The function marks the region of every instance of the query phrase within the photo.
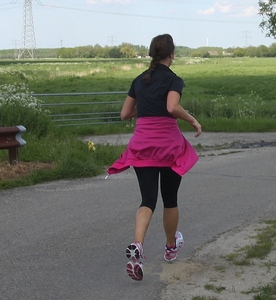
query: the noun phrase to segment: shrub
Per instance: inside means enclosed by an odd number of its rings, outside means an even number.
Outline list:
[[[0,85],[0,126],[13,126],[22,125],[26,127],[27,131],[39,137],[43,137],[46,136],[52,123],[49,114],[49,110],[42,110],[42,101],[32,96],[32,94],[29,90],[26,84],[20,83],[16,84],[8,84]]]

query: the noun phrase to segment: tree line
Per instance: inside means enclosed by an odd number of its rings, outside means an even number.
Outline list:
[[[114,59],[124,58],[147,57],[149,49],[144,46],[135,45],[124,43],[118,46],[105,46],[103,47],[98,44],[94,46],[90,45],[70,48],[64,48],[35,49],[35,57],[38,59],[48,58],[57,59],[81,59],[104,58],[110,58]],[[276,57],[276,43],[274,43],[269,46],[262,45],[255,47],[256,46],[240,47],[231,47],[225,49],[221,47],[201,47],[194,49],[184,46],[176,46],[175,53],[175,57],[223,57],[227,56],[240,57]],[[17,59],[16,51],[11,49],[9,50],[0,50],[0,59]]]
[[[62,48],[57,50],[57,58],[64,58],[62,59],[71,58],[128,58],[143,57],[147,57],[149,49],[144,46],[135,45],[124,43],[118,46],[105,46],[103,47],[97,44],[94,46],[86,46],[70,48]],[[209,53],[217,51],[218,55],[216,56],[224,56],[229,55],[237,57],[249,56],[250,57],[276,57],[276,43],[274,43],[268,47],[264,45],[261,45],[257,47],[251,46],[243,48],[239,47],[235,48],[230,48],[224,49],[220,47],[202,47],[195,49],[183,46],[176,46],[175,53],[175,57],[208,57],[215,56]]]
[[[199,48],[191,53],[191,56],[196,57],[223,57],[227,56],[240,57],[276,57],[276,43],[272,43],[269,47],[262,45],[256,47],[254,46],[250,46],[242,48],[243,47],[232,47],[224,49],[216,47],[217,48],[209,47],[203,47]]]
[[[145,57],[148,53],[148,48],[144,46],[137,46],[127,43],[123,43],[118,46],[105,46],[103,47],[98,44],[94,46],[91,45],[71,48],[61,48],[57,50],[57,57],[60,58],[124,58]]]

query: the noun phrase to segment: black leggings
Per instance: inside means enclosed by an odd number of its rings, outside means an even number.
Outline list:
[[[177,196],[182,177],[175,172],[169,167],[134,167],[138,180],[140,188],[142,198],[142,202],[140,206],[145,206],[149,208],[154,211],[156,206],[158,195],[159,175],[160,173],[160,184],[161,194],[163,202],[164,208],[172,208],[177,207]]]

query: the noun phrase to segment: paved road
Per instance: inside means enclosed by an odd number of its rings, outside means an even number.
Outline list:
[[[132,239],[134,215],[140,200],[139,192],[134,172],[130,169],[125,172],[105,179],[101,176],[91,179],[55,182],[0,192],[0,300],[67,300],[160,299],[161,291],[166,288],[166,283],[161,281],[160,276],[163,264],[164,235],[162,229],[162,206],[159,200],[145,243],[145,253],[148,258],[145,263],[145,279],[138,283],[128,278],[124,269],[127,261],[124,254],[125,248]],[[186,241],[186,246],[179,255],[180,260],[190,256],[195,248],[211,240],[216,236],[237,226],[258,221],[261,218],[275,216],[276,206],[276,162],[275,147],[264,148],[250,149],[225,155],[214,155],[215,153],[201,157],[199,163],[183,179],[179,194],[179,205],[181,213],[179,228],[183,233]]]

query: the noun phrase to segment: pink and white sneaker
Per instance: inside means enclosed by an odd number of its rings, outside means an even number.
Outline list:
[[[139,242],[134,242],[127,247],[126,251],[126,255],[129,260],[129,261],[126,266],[126,271],[130,278],[137,281],[141,281],[143,278],[143,247],[141,243]]]
[[[182,234],[178,231],[176,232],[175,241],[175,247],[169,247],[165,246],[164,260],[165,259],[167,261],[172,261],[176,259],[178,252],[183,246],[184,244],[184,240]]]

